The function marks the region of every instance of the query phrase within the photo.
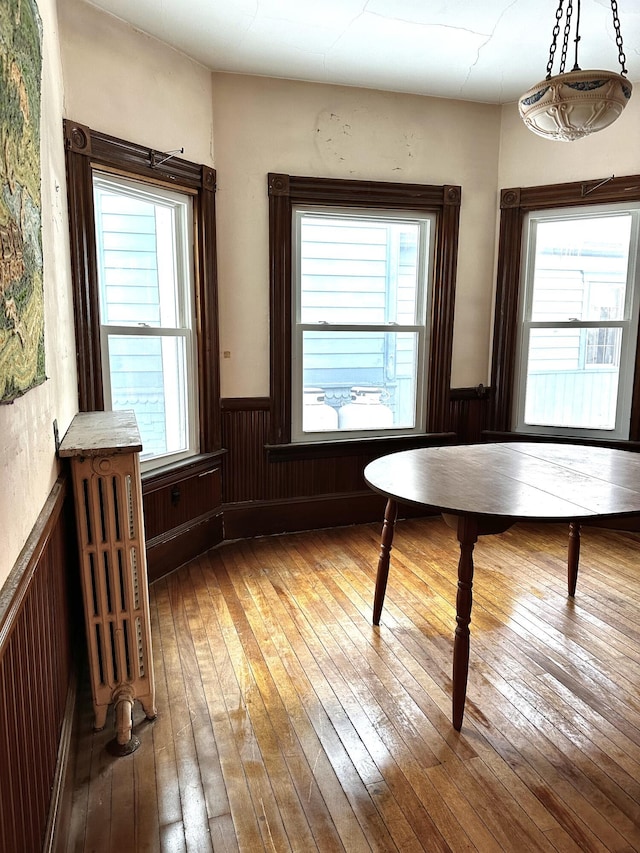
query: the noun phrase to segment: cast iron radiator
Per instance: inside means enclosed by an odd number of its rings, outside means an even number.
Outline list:
[[[139,700],[149,720],[156,716],[140,474],[138,453],[141,445],[133,412],[97,412],[77,414],[60,447],[60,455],[71,457],[87,639],[96,730],[105,726],[109,705],[115,705],[116,738],[110,745],[111,751],[119,755],[128,754],[138,747],[139,741],[132,733],[132,717],[134,702]]]

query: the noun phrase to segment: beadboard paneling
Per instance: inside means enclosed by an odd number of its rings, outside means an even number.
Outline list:
[[[74,546],[67,507],[65,482],[61,479],[57,482],[19,559],[0,593],[0,768],[0,850],[15,853],[33,853],[43,848],[52,793],[56,794],[56,776],[64,769],[57,766],[61,735],[73,671],[70,639],[72,615],[68,592],[68,570],[75,565]]]
[[[226,453],[223,460],[222,494],[225,529],[225,539],[340,524],[352,524],[379,517],[377,503],[363,480],[363,471],[367,463],[388,450],[367,449],[350,455],[342,449],[333,457],[329,453],[320,458],[289,458],[269,459],[267,448],[271,431],[269,398],[235,398],[222,400],[222,440]],[[442,434],[442,442],[474,443],[481,440],[489,394],[488,389],[480,386],[476,388],[452,389],[450,396],[448,421],[450,433]]]

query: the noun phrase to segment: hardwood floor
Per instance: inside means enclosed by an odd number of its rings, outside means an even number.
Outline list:
[[[104,732],[93,734],[90,701],[85,699],[68,852],[74,851],[305,851],[497,851],[640,851],[640,552],[638,536],[584,529],[576,601],[566,598],[566,527],[519,525],[502,535],[482,538],[476,547],[470,669],[465,720],[459,734],[451,726],[451,674],[457,559],[455,538],[439,519],[398,521],[386,600],[379,629],[371,626],[371,615],[380,530],[379,524],[227,543],[150,587],[159,718],[150,724],[137,708],[138,751],[128,758],[111,758],[103,747],[113,736],[111,717]]]

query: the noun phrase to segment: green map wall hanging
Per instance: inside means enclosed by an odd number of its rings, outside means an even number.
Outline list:
[[[40,108],[42,49],[42,26],[35,0],[0,0],[0,402],[9,402],[45,380],[43,264],[41,234],[40,151]]]

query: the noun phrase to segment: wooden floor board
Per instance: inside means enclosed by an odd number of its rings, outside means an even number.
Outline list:
[[[310,707],[305,708],[310,721],[316,721],[314,727],[316,735],[326,755],[331,763],[336,779],[340,781],[341,792],[336,791],[331,794],[332,809],[342,805],[342,795],[346,795],[355,816],[368,826],[380,820],[366,793],[364,783],[348,751],[328,718],[327,711],[318,701],[318,694],[314,689]],[[381,821],[376,832],[378,843],[382,845],[384,836],[389,834]],[[273,631],[271,636],[262,638],[263,649],[267,649],[272,645]],[[245,597],[244,602],[245,613],[251,614],[252,609],[249,601]],[[389,838],[389,846],[381,846],[380,849],[396,849]],[[359,830],[354,826],[349,831],[359,837]],[[344,821],[340,810],[334,820]],[[300,697],[303,701],[305,696],[311,696],[306,689]],[[260,627],[258,622],[256,630]],[[278,666],[276,661],[273,665]],[[354,843],[353,838],[350,843]]]
[[[640,574],[637,570],[640,536],[606,530],[582,529],[580,571],[575,601],[567,598],[566,568],[567,530],[561,525],[518,525],[500,536],[482,537],[476,548],[469,679],[465,720],[459,734],[451,726],[451,674],[457,580],[457,544],[452,531],[436,518],[398,521],[381,626],[370,624],[381,525],[363,525],[226,543],[150,586],[150,602],[158,717],[148,722],[137,705],[133,725],[142,746],[131,756],[115,759],[105,750],[114,733],[112,708],[104,731],[95,733],[89,691],[83,688],[71,818],[65,853],[251,853],[255,851],[435,853],[602,853],[640,850]]]
[[[291,662],[302,675],[304,681],[309,678],[330,719],[347,750],[361,778],[370,785],[372,778],[382,778],[379,768],[384,767],[390,794],[396,801],[395,805],[385,796],[384,801],[388,810],[394,812],[398,801],[411,813],[413,825],[424,835],[433,831],[433,825],[416,797],[413,789],[407,781],[379,730],[376,717],[372,720],[342,671],[341,657],[337,660],[331,659],[324,645],[312,632],[306,631],[306,643],[285,609],[278,609],[278,600],[271,603],[281,623],[290,634],[295,663]]]
[[[348,640],[348,618],[344,610],[340,611],[343,615],[343,624],[327,611],[321,600],[322,596],[317,589],[314,596],[307,596],[304,609],[318,616],[313,621],[314,625],[322,627],[318,632],[318,641],[325,653],[352,685],[362,684],[354,694],[357,708],[363,707],[369,709],[368,720],[365,724],[365,737],[371,725],[382,735],[382,740],[391,745],[393,754],[402,757],[401,764],[405,772],[410,772],[411,767],[418,766],[422,768],[436,764],[438,760],[407,716],[397,698],[393,696],[375,670],[375,661],[370,662],[362,651]],[[440,799],[436,791],[430,791],[431,812],[435,815]],[[428,728],[428,721],[424,717],[422,721]],[[417,716],[417,707],[412,712]],[[364,721],[359,717],[360,725]]]
[[[245,812],[241,819],[245,827],[242,843],[263,844],[268,848],[290,850],[289,844],[278,806],[278,798],[284,798],[287,792],[283,790],[283,779],[288,790],[290,780],[282,769],[279,751],[276,760],[272,761],[269,753],[268,730],[270,723],[260,698],[260,682],[261,653],[246,621],[246,617],[226,575],[221,570],[217,578],[218,583],[216,612],[221,631],[221,638],[228,651],[224,670],[229,699],[227,710],[231,736],[236,744],[246,787],[245,792],[237,791],[245,800],[244,807],[241,798],[236,804],[235,815]],[[297,813],[292,810],[292,822],[298,819]],[[271,768],[273,779],[268,775]],[[259,837],[254,833],[257,828]]]

